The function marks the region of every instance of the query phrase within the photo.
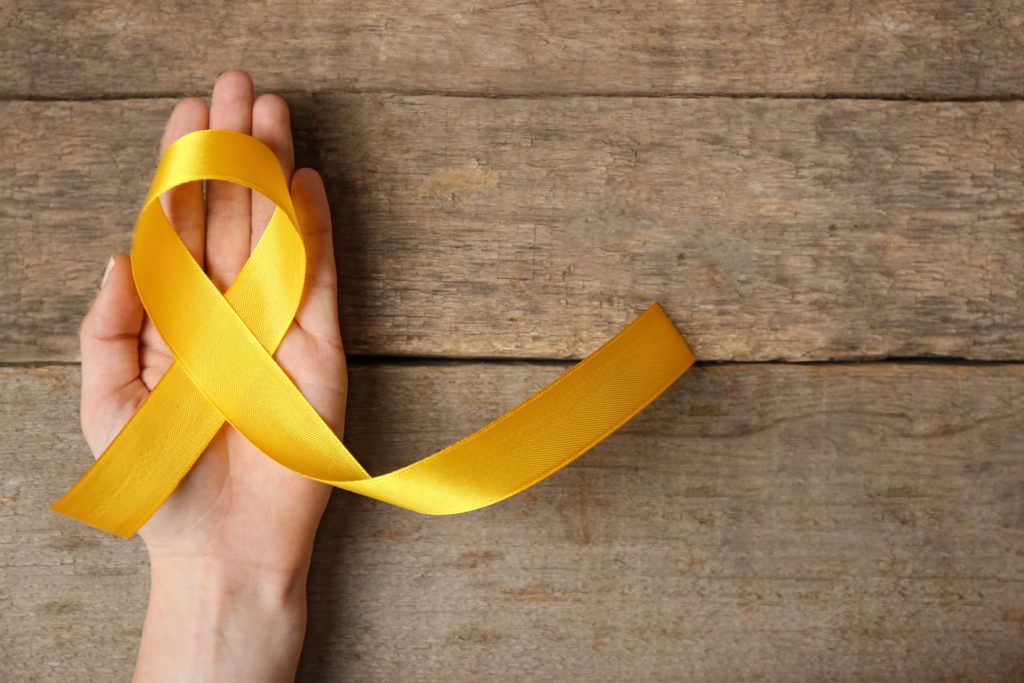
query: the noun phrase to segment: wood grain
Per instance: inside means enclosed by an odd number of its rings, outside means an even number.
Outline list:
[[[660,300],[703,360],[825,360],[938,355],[987,360],[1024,359],[1024,211],[1021,207],[1024,149],[1024,104],[1017,102],[954,103],[644,98],[516,99],[334,95],[291,98],[303,160],[326,173],[335,214],[344,334],[351,354],[476,357],[580,357],[595,348],[653,300]],[[128,246],[128,235],[156,158],[155,146],[171,100],[0,104],[0,227],[5,235],[0,290],[0,362],[74,361],[77,357],[75,331],[95,291],[108,253]]]
[[[205,92],[220,71],[233,67],[248,68],[268,88],[291,91],[358,90],[494,94],[672,94],[867,95],[927,97],[1001,97],[1022,95],[1022,14],[1019,0],[871,0],[863,2],[796,0],[758,3],[636,0],[621,2],[430,0],[303,2],[164,3],[92,0],[69,3],[8,1],[0,5],[4,42],[0,52],[0,97],[82,98]]]
[[[1024,675],[1024,504],[1024,365],[890,364],[698,366],[624,429],[569,468],[524,494],[476,514],[430,519],[346,494],[335,495],[321,530],[310,585],[310,627],[299,680],[414,681],[459,680],[728,681],[1019,681]],[[66,367],[0,368],[0,678],[6,681],[128,679],[143,613],[148,568],[139,543],[114,540],[48,512],[45,507],[82,471],[89,459],[77,427],[78,369]],[[407,362],[353,367],[346,441],[373,472],[416,459],[462,436],[561,372],[560,364]]]

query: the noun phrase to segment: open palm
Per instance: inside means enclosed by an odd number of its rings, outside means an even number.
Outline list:
[[[151,555],[245,564],[262,571],[292,572],[308,563],[310,547],[331,488],[289,471],[260,452],[226,423],[180,486],[140,531]],[[160,150],[189,132],[209,128],[239,130],[260,139],[275,152],[291,189],[308,256],[306,285],[297,315],[275,354],[276,360],[339,437],[343,428],[347,382],[337,309],[337,285],[329,210],[320,175],[307,168],[294,173],[294,155],[288,107],[280,97],[265,94],[254,100],[253,83],[245,72],[229,71],[217,80],[209,109],[203,99],[187,98],[177,104],[167,123]],[[98,298],[82,325],[82,426],[93,454],[99,455],[175,360],[146,316],[133,284],[128,256],[114,256]],[[203,189],[198,182],[179,187],[160,198],[165,212],[194,257],[222,292],[229,286],[253,250],[275,208],[268,199],[241,186],[221,181],[208,181],[204,206]]]

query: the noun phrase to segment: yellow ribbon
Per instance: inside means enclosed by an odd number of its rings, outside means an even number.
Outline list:
[[[251,136],[221,129],[187,134],[169,147],[161,159],[134,230],[131,257],[133,275],[143,306],[177,360],[90,469],[51,509],[122,537],[132,536],[167,498],[226,420],[266,455],[303,476],[425,514],[452,514],[485,507],[519,492],[567,465],[621,426],[673,383],[696,359],[657,302],[589,356],[540,391],[468,437],[428,457],[381,476],[370,476],[309,404],[272,356],[290,325],[301,300],[306,269],[305,249],[285,178],[273,151]],[[222,296],[195,261],[164,214],[158,200],[162,193],[187,182],[212,179],[232,181],[265,195],[277,206],[267,227],[237,279]]]

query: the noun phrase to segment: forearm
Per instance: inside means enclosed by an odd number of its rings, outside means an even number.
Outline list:
[[[145,683],[167,681],[233,681],[272,682],[293,681],[304,636],[306,616],[306,569],[287,573],[243,570],[209,561],[153,559],[150,598],[139,650],[134,681]]]

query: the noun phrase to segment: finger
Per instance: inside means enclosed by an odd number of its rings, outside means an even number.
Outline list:
[[[292,195],[307,254],[307,270],[303,298],[296,316],[296,323],[304,330],[315,336],[340,343],[337,275],[333,245],[331,217],[323,181],[317,172],[309,168],[296,171],[292,183]]]
[[[294,165],[294,152],[288,105],[282,97],[271,94],[265,94],[257,98],[253,106],[252,122],[253,136],[265,143],[274,151],[282,168],[286,183],[290,184]],[[254,248],[262,235],[275,207],[271,201],[259,193],[252,193],[251,226],[250,250]]]
[[[249,256],[250,247],[251,191],[243,186],[225,181],[208,181],[207,188],[205,261],[207,272],[213,282],[223,291],[229,286]],[[209,117],[210,128],[232,130],[251,133],[253,98],[253,84],[248,74],[239,70],[230,70],[221,75],[214,87]]]
[[[197,262],[202,267],[205,238],[205,214],[203,207],[202,181],[195,181],[174,188],[163,194],[160,199],[165,214]],[[208,128],[209,112],[205,101],[200,98],[187,98],[178,102],[171,114],[165,127],[160,146],[161,156],[174,141],[187,134]]]
[[[205,216],[201,181],[196,181],[172,189],[160,196],[160,201],[165,214],[200,267],[204,264],[205,238]],[[206,129],[209,119],[209,112],[205,101],[200,98],[187,98],[178,102],[171,114],[165,127],[160,146],[161,156],[176,139],[194,131]],[[154,326],[148,319],[144,323],[140,338],[144,354],[167,357],[170,353]],[[143,369],[153,364],[144,356],[141,360]]]
[[[133,281],[129,257],[121,253],[111,258],[99,295],[83,321],[80,331],[80,340],[82,360],[82,425],[96,425],[101,415],[110,414],[132,397],[145,397],[146,389],[140,378],[138,350],[144,311]],[[87,437],[95,452],[105,446],[93,442],[106,437],[88,429]]]

